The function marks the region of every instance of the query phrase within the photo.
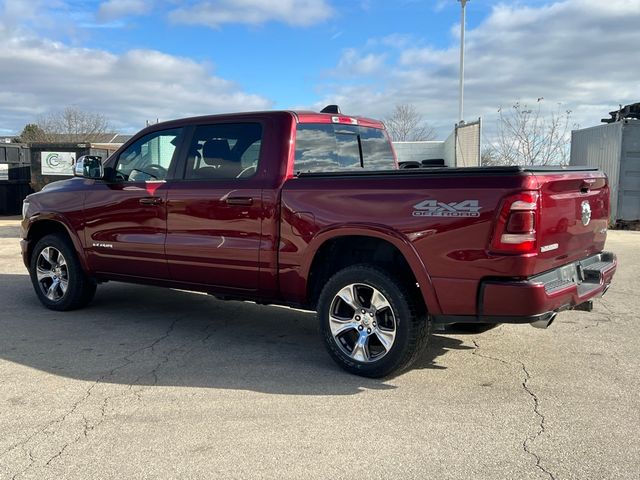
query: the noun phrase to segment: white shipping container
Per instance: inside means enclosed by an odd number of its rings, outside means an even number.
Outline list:
[[[608,177],[611,194],[611,222],[630,222],[640,220],[640,120],[626,119],[618,122],[572,131],[571,155],[570,164],[577,166],[583,165],[600,168]]]

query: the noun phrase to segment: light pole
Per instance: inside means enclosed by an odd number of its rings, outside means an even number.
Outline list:
[[[459,122],[460,124],[464,122],[463,116],[464,96],[464,65],[465,43],[465,15],[466,5],[468,0],[457,0],[461,2],[461,34],[460,51],[459,94]]]

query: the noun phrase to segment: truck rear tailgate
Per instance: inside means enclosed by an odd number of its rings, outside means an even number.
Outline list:
[[[606,176],[602,172],[592,171],[572,171],[564,173],[535,173],[540,193],[540,214],[537,229],[539,254],[536,274],[589,256],[603,250],[609,219],[609,190]]]

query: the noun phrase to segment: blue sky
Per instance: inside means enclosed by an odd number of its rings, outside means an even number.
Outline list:
[[[146,2],[145,15],[131,13],[116,17],[100,17],[100,5],[108,2],[83,0],[63,2],[65,6],[47,9],[49,15],[64,16],[71,14],[77,21],[75,28],[56,30],[55,24],[44,31],[70,44],[122,53],[133,48],[152,49],[210,64],[217,75],[235,81],[247,91],[260,93],[273,101],[274,108],[290,108],[297,105],[311,105],[318,100],[317,86],[324,80],[335,80],[339,75],[332,72],[339,61],[344,50],[367,41],[395,35],[406,35],[437,48],[445,48],[457,40],[451,36],[451,28],[459,21],[460,5],[457,1],[381,0],[351,0],[318,2],[325,4],[330,12],[328,16],[310,24],[293,25],[274,19],[257,24],[247,24],[231,22],[213,26],[198,24],[186,24],[173,21],[167,15],[172,9],[172,3]],[[490,1],[474,0],[468,4],[468,24],[471,29],[489,12]],[[35,27],[39,19],[35,19],[31,24]],[[186,5],[198,2],[179,2]]]
[[[397,103],[412,103],[443,138],[456,120],[459,3],[454,0],[86,0],[0,0],[0,65],[0,134],[19,131],[25,123],[69,105],[102,111],[117,130],[132,132],[143,126],[145,119],[166,119],[190,115],[269,108],[320,108],[326,103],[339,102],[346,112],[381,118],[389,114]],[[619,103],[637,102],[639,70],[635,58],[640,16],[640,0],[524,0],[520,1],[468,0],[467,119],[495,120],[497,109],[517,101],[527,103],[543,97],[548,111],[571,110],[576,125],[592,125]],[[626,63],[614,78],[609,72]]]

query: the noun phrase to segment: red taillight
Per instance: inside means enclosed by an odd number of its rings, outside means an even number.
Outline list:
[[[511,211],[509,217],[506,227],[506,232],[510,234],[522,234],[535,231],[535,211]]]
[[[535,253],[537,249],[536,227],[539,213],[538,206],[538,191],[525,191],[505,198],[502,204],[491,244],[491,251],[499,253],[512,253],[516,254]]]

